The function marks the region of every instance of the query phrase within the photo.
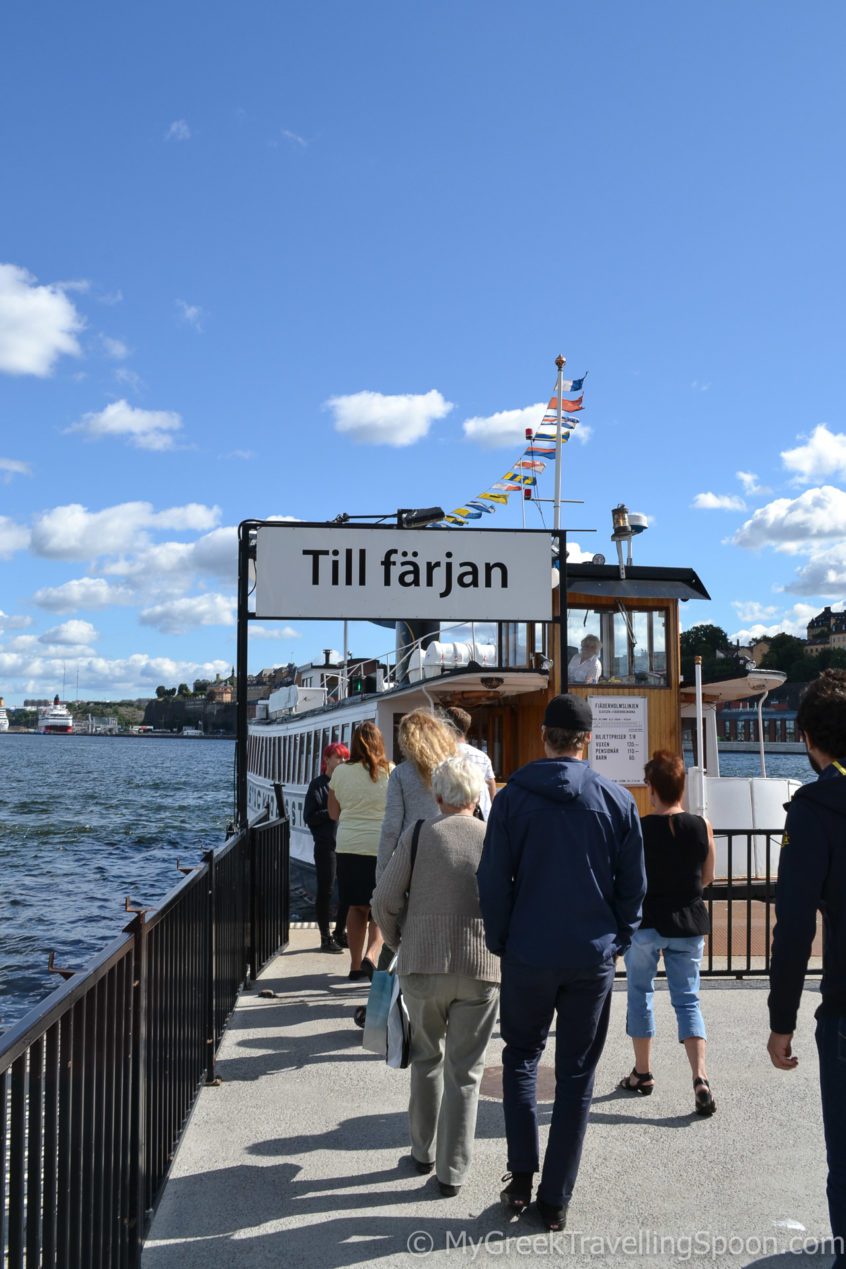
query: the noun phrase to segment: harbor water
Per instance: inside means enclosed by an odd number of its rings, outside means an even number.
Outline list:
[[[223,843],[232,814],[234,744],[228,741],[74,736],[53,737],[10,734],[0,736],[0,1031],[8,1027],[60,982],[47,971],[48,954],[54,950],[57,965],[79,968],[128,922],[122,906],[127,895],[137,906],[154,906],[180,880],[175,864],[197,864],[205,851]],[[768,774],[807,780],[813,776],[803,755],[776,754],[768,756]],[[759,769],[756,755],[727,753],[720,761],[724,775],[752,775]],[[292,918],[310,919],[313,915],[297,885],[292,886]]]

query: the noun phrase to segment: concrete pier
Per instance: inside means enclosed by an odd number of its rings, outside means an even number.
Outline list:
[[[407,1161],[407,1072],[391,1070],[363,1048],[351,1014],[366,992],[345,978],[348,959],[319,954],[317,931],[296,930],[289,951],[270,964],[255,989],[242,994],[219,1053],[220,1087],[203,1089],[179,1150],[144,1251],[142,1269],[304,1269],[377,1264],[381,1266],[491,1264],[517,1266],[534,1257],[564,1266],[764,1266],[768,1269],[828,1266],[831,1255],[790,1251],[829,1234],[825,1189],[825,1167],[813,1022],[817,985],[805,993],[797,1036],[798,1071],[778,1073],[767,1059],[766,983],[713,981],[703,986],[703,1009],[709,1033],[709,1072],[719,1110],[711,1120],[696,1116],[687,1060],[675,1037],[674,1015],[663,987],[656,999],[655,1094],[647,1099],[616,1090],[617,1081],[632,1067],[631,1045],[625,1034],[625,991],[615,990],[609,1039],[599,1068],[581,1172],[564,1235],[547,1235],[531,1213],[511,1223],[497,1200],[506,1160],[499,1092],[501,1048],[498,1028],[489,1050],[472,1176],[455,1199],[441,1198],[434,1178],[416,1175]],[[541,1067],[541,1124],[548,1124],[553,1083],[553,1041]]]

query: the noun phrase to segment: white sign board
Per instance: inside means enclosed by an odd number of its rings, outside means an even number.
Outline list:
[[[549,621],[551,617],[551,559],[548,533],[529,531],[354,528],[288,524],[258,525],[257,531],[255,615],[262,618],[341,619],[405,619]]]
[[[647,698],[643,696],[615,696],[602,694],[588,696],[593,715],[592,738],[589,751],[589,761],[592,768],[613,781],[630,786],[644,784],[644,767],[648,759],[648,713]]]

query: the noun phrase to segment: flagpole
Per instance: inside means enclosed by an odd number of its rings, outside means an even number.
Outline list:
[[[562,405],[563,383],[563,369],[566,363],[566,358],[560,354],[556,359],[555,363],[558,368],[557,389],[557,418],[556,451],[555,491],[554,502],[554,522],[553,531],[558,532],[560,525],[561,488],[562,484]]]

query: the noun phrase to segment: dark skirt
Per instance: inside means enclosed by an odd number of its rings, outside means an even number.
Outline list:
[[[337,853],[336,858],[339,899],[340,905],[353,906],[369,906],[375,886],[376,856],[371,856],[349,853]]]

